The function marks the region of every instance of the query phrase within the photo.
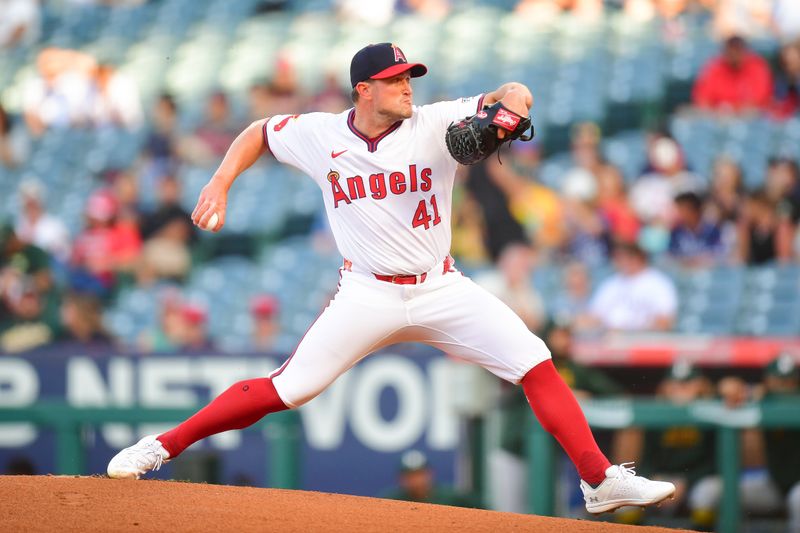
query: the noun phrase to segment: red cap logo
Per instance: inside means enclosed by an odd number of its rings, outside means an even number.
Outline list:
[[[393,44],[392,43],[392,48],[394,52],[394,61],[397,62],[407,63],[407,60],[404,54],[401,49]]]

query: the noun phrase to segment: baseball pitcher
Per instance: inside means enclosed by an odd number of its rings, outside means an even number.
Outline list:
[[[506,305],[461,274],[450,256],[452,191],[458,163],[471,164],[491,155],[503,141],[529,139],[531,92],[521,83],[507,83],[486,94],[414,107],[411,79],[425,75],[428,69],[421,63],[409,63],[400,48],[388,42],[364,47],[353,56],[350,69],[354,107],[340,114],[320,113],[275,116],[251,123],[233,142],[219,168],[202,191],[191,217],[199,227],[217,232],[225,225],[227,194],[235,179],[265,153],[300,170],[319,185],[336,244],[343,258],[337,293],[306,333],[292,355],[268,376],[237,382],[192,417],[164,434],[148,436],[113,457],[107,469],[112,478],[136,478],[179,456],[190,444],[216,433],[247,427],[270,413],[298,407],[311,400],[368,354],[397,342],[423,342],[456,358],[476,363],[505,380],[521,385],[538,420],[561,444],[579,472],[588,512],[599,513],[627,505],[649,506],[675,494],[673,484],[640,478],[628,464],[612,465],[598,447],[578,403],[553,366],[549,350]]]

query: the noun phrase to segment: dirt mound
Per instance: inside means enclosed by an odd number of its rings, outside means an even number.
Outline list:
[[[257,531],[306,532],[333,531],[364,532],[411,531],[415,532],[464,531],[498,532],[517,531],[591,533],[628,531],[640,533],[676,531],[662,528],[621,526],[612,524],[542,517],[313,492],[210,485],[146,480],[126,481],[101,478],[54,476],[0,476],[0,531],[76,531],[87,532],[112,531]]]

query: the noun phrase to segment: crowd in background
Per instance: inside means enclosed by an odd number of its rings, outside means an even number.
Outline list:
[[[584,122],[571,127],[571,166],[553,189],[539,179],[545,154],[542,142],[514,143],[498,157],[459,171],[453,206],[453,253],[462,265],[482,268],[474,280],[509,304],[532,330],[546,338],[561,374],[581,397],[625,393],[624,387],[571,359],[572,336],[596,336],[608,332],[672,331],[679,310],[676,286],[664,271],[676,266],[687,269],[729,264],[750,265],[796,263],[800,257],[800,169],[795,158],[772,159],[757,189],[746,188],[740,165],[721,152],[707,176],[688,166],[683,148],[665,129],[648,132],[647,164],[630,184],[602,152],[603,133],[598,123]],[[168,93],[143,103],[135,84],[113,66],[75,49],[43,48],[37,56],[36,75],[25,89],[22,111],[13,117],[0,106],[0,165],[11,169],[24,163],[33,143],[51,128],[125,128],[143,134],[142,150],[134,166],[97,176],[97,189],[85,200],[83,226],[75,232],[49,206],[48,192],[36,176],[28,176],[17,186],[19,212],[14,220],[0,221],[0,352],[17,352],[58,342],[81,344],[83,352],[121,346],[104,325],[103,313],[121,287],[170,281],[160,300],[158,327],[144,334],[131,349],[140,352],[208,352],[216,348],[208,330],[208,310],[183,296],[180,288],[198,260],[194,252],[199,236],[182,201],[180,170],[184,165],[215,166],[239,131],[252,121],[277,114],[311,110],[339,112],[352,104],[334,75],[313,95],[303,89],[290,59],[277,57],[272,77],[251,85],[245,108],[235,109],[224,91],[208,95],[201,119],[187,128],[178,101]],[[589,19],[613,8],[640,19],[662,18],[667,39],[681,39],[681,16],[707,13],[709,30],[720,39],[720,52],[701,69],[684,112],[729,116],[763,116],[778,122],[798,116],[800,97],[800,3],[792,0],[519,0],[514,10],[545,19],[566,13]],[[697,527],[710,527],[720,497],[719,480],[715,475],[713,434],[692,427],[633,435],[620,445],[637,451],[648,474],[676,479],[681,493],[675,504],[688,507]],[[745,506],[770,511],[787,504],[791,519],[800,522],[800,472],[797,431],[762,431],[747,436],[746,455],[751,467],[766,466],[756,475],[742,478]],[[659,386],[658,395],[678,403],[717,395],[733,407],[751,399],[769,399],[800,392],[797,368],[788,356],[765,368],[763,380],[753,387],[732,376],[714,385],[695,368],[677,364]],[[335,3],[338,16],[380,25],[397,12],[412,10],[433,18],[444,18],[455,6],[449,0],[341,0]],[[12,50],[37,43],[42,18],[36,0],[0,0],[0,49]],[[256,293],[250,303],[252,351],[271,351],[278,329],[279,303],[273,295]],[[563,264],[560,296],[546,305],[531,281],[537,265]],[[522,456],[520,425],[513,416],[529,411],[520,394],[508,396],[505,450],[513,456]],[[747,42],[767,36],[783,43],[777,58],[760,57]],[[593,290],[590,271],[612,263],[614,272]],[[424,471],[424,460],[417,459],[407,473]],[[430,483],[429,475],[417,475],[416,484]],[[137,2],[97,2],[128,7]]]

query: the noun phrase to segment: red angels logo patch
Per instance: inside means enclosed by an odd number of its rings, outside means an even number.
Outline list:
[[[482,119],[487,117],[487,113],[484,111],[479,111],[476,115],[477,118]]]
[[[291,119],[295,119],[299,117],[299,115],[290,115],[292,116],[288,116],[283,119],[273,127],[273,131],[277,132],[281,131],[287,124]]]
[[[493,123],[501,127],[510,131],[515,129],[518,124],[520,120],[520,117],[513,114],[504,109],[499,109],[492,122]]]

